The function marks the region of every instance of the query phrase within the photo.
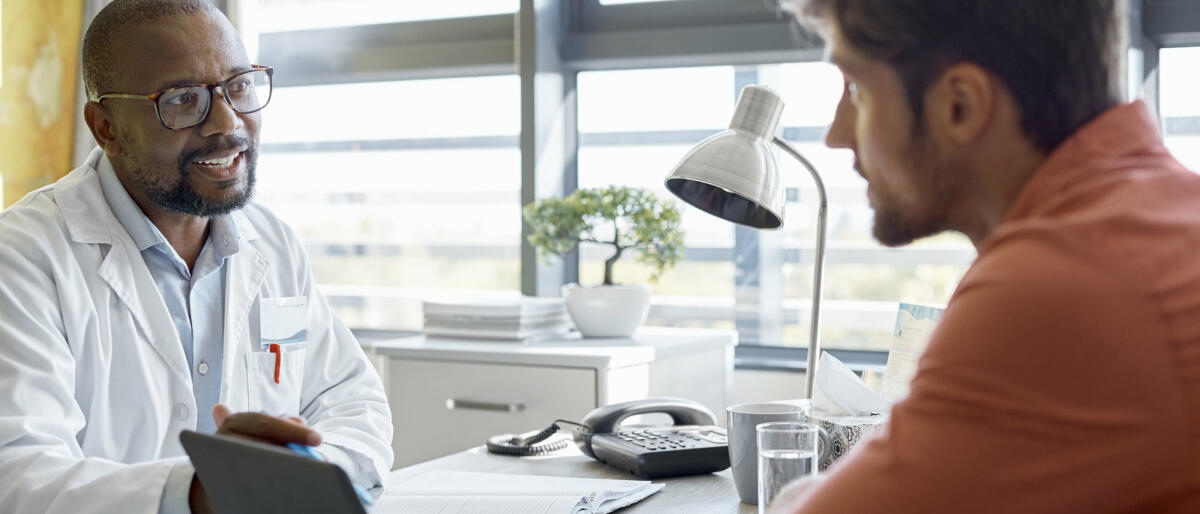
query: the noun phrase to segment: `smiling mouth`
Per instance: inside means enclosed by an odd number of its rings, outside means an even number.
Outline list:
[[[245,150],[241,150],[234,153],[209,155],[192,161],[189,164],[193,169],[212,179],[223,182],[236,179],[241,168]]]
[[[201,160],[193,161],[192,164],[216,169],[222,169],[231,166],[240,154],[240,153],[217,158],[210,158]]]

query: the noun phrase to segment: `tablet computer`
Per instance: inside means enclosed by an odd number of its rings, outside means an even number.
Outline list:
[[[208,435],[184,429],[180,435],[180,440],[216,512],[220,514],[268,514],[272,513],[307,514],[367,514],[348,476],[340,467],[299,455],[288,448],[261,443],[241,438],[219,435]]]

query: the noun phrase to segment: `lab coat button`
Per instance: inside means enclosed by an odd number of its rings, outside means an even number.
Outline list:
[[[175,409],[177,418],[181,420],[187,420],[189,412],[187,406],[182,403],[178,403]]]
[[[197,370],[200,375],[206,375],[209,370],[209,366],[206,362],[202,362],[198,365]]]

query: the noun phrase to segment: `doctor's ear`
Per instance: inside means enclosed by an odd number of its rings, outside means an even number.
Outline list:
[[[114,128],[110,112],[100,103],[88,101],[84,107],[84,119],[98,146],[104,149],[105,153],[111,157],[118,155],[120,151],[120,146],[114,132]]]

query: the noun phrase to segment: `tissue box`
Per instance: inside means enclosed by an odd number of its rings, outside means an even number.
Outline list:
[[[801,417],[804,422],[817,424],[826,430],[829,434],[832,446],[831,451],[819,464],[818,471],[823,472],[840,457],[848,453],[858,443],[885,426],[888,418],[887,414],[857,417],[849,416],[836,416],[824,415],[818,412],[812,412]]]

